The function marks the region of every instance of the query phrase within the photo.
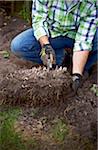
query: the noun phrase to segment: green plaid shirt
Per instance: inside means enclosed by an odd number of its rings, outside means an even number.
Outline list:
[[[43,36],[46,35],[49,37],[51,36],[53,38],[59,36],[65,36],[75,39],[74,50],[74,51],[87,50],[92,50],[92,41],[94,37],[96,30],[97,19],[96,10],[96,0],[73,0],[69,7],[68,8],[67,1],[68,0],[33,0],[32,15],[32,24],[34,32],[35,37],[38,39]]]

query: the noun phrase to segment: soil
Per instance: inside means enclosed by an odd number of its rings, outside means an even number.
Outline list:
[[[96,150],[96,143],[97,139],[96,135],[97,121],[96,116],[97,104],[96,100],[97,98],[95,94],[90,90],[93,84],[97,84],[97,70],[95,66],[90,77],[84,83],[82,88],[79,89],[77,95],[72,95],[72,91],[68,89],[71,79],[69,72],[62,73],[63,71],[59,69],[58,73],[54,71],[55,72],[48,73],[48,77],[44,69],[38,67],[36,70],[35,64],[18,58],[13,55],[10,50],[10,43],[13,37],[24,30],[25,30],[31,26],[23,20],[19,18],[15,17],[6,16],[2,18],[3,20],[0,29],[0,91],[2,88],[6,90],[4,92],[8,90],[7,96],[9,95],[8,100],[6,96],[6,103],[3,98],[7,95],[5,93],[0,98],[1,109],[2,109],[2,105],[6,104],[11,105],[19,105],[19,102],[12,103],[12,98],[16,99],[17,95],[21,97],[22,104],[20,101],[21,106],[23,110],[23,115],[22,113],[18,121],[18,125],[21,131],[30,133],[38,139],[41,143],[40,150],[44,149],[51,150],[74,150],[79,146],[76,146],[80,144],[80,150],[86,150],[81,143],[84,139],[89,139],[93,145],[93,149],[92,147],[91,150]],[[47,135],[48,128],[51,128],[51,122],[57,118],[61,118],[67,122],[71,129],[73,133],[73,138],[64,139],[63,148],[61,143],[57,143],[51,140]],[[25,97],[27,93],[25,88],[19,88],[19,85],[14,87],[14,85],[17,85],[17,81],[22,85],[23,77],[24,76],[26,81],[28,76],[27,74],[33,71],[34,73],[34,69],[43,74],[40,80],[37,76],[34,83],[34,75],[31,79],[29,74],[29,80],[28,84],[31,89],[34,95],[34,90],[38,93],[35,95],[36,103],[31,102],[32,99],[27,96],[27,100],[30,99],[29,103],[22,101],[22,97],[20,93],[25,93],[24,95]],[[49,120],[44,123],[44,127],[40,125],[38,127],[38,121],[40,122],[46,118]],[[4,58],[4,53],[5,49],[10,54],[9,58]],[[31,110],[38,110],[35,116],[31,116]],[[57,92],[54,96],[54,91],[59,91],[58,98],[57,100]],[[33,77],[34,88],[30,87],[32,86],[31,81]],[[11,92],[11,88],[19,92],[13,94],[13,90]],[[52,79],[54,73],[55,75],[55,79]],[[79,135],[79,138],[76,138],[75,135]],[[43,79],[43,75],[46,77]],[[70,93],[67,94],[68,90]],[[35,133],[36,129],[38,131]],[[17,76],[18,80],[16,80]],[[14,98],[14,94],[16,94],[15,96]],[[41,88],[44,87],[44,89]],[[13,83],[12,81],[13,78]],[[38,99],[38,104],[37,102]],[[13,84],[13,88],[12,87]],[[31,96],[32,97],[32,93]]]

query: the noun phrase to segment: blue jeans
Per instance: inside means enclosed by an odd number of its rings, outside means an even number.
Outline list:
[[[11,50],[15,55],[23,58],[27,60],[32,61],[37,63],[42,64],[42,62],[40,58],[41,45],[40,44],[36,39],[34,36],[34,33],[32,28],[30,29],[29,29],[21,33],[12,40],[11,45]],[[73,48],[75,40],[72,39],[67,37],[59,36],[60,37],[53,38],[49,38],[49,40],[52,46],[55,51],[56,55],[56,59],[57,65],[61,65],[65,55],[65,50],[63,49],[68,48],[74,49]],[[98,42],[98,27],[93,41],[93,46],[92,51],[89,57],[85,67],[86,70],[89,70],[91,66],[95,63],[96,63],[98,57],[97,56],[98,44],[97,46]]]

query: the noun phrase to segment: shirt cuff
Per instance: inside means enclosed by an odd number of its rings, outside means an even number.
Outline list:
[[[91,51],[92,49],[92,44],[89,43],[85,41],[86,42],[77,42],[74,44],[74,48],[73,51],[85,51],[86,50]]]
[[[46,35],[49,36],[48,33],[48,32],[45,28],[41,27],[37,28],[39,29],[34,30],[34,35],[38,41],[39,39],[39,38]]]

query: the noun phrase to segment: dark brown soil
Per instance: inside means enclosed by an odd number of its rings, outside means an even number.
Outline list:
[[[23,70],[23,69],[17,71],[11,72],[11,71],[2,78],[1,77],[0,86],[0,99],[4,101],[2,103],[14,104],[29,103],[27,104],[32,103],[29,105],[36,106],[45,105],[50,103],[54,103],[63,102],[66,98],[70,89],[71,78],[69,74],[65,69],[66,68],[61,68],[50,71],[45,68],[39,67],[38,68],[34,67],[31,69],[27,69]]]
[[[25,125],[24,115],[25,114],[28,119],[27,120],[33,119],[30,115],[30,110],[33,109],[33,106],[37,106],[39,110],[37,114],[36,119],[44,117],[47,117],[49,121],[47,125],[51,124],[50,121],[57,117],[62,118],[71,126],[75,134],[79,134],[80,137],[78,141],[85,138],[90,139],[94,146],[94,150],[96,149],[96,133],[97,123],[96,111],[97,107],[96,100],[97,98],[94,93],[90,90],[93,84],[96,83],[97,74],[96,67],[94,69],[91,76],[86,80],[82,88],[78,90],[78,94],[73,96],[71,91],[69,87],[70,81],[71,83],[71,78],[69,73],[61,69],[53,71],[47,72],[45,69],[33,67],[35,65],[31,62],[29,62],[17,58],[11,54],[10,49],[10,42],[13,37],[20,32],[26,29],[29,25],[22,20],[18,18],[14,18],[6,17],[3,22],[7,21],[7,25],[2,25],[0,29],[0,104],[8,104],[12,105],[21,104],[24,110],[24,113],[21,118]],[[54,146],[46,142],[45,143],[41,140],[41,136],[40,134],[41,145],[42,149],[46,149],[42,145],[47,146],[48,144],[49,150],[75,150],[77,146],[77,142],[75,142],[75,139],[70,139],[65,140],[65,144],[62,149],[59,145],[55,143]],[[10,54],[10,57],[5,59],[3,55],[3,50],[7,50]],[[70,143],[76,147],[70,149]],[[26,120],[27,125],[23,128],[25,128],[30,123]],[[79,150],[85,150],[83,147]],[[47,131],[43,131],[43,133],[45,132]]]

